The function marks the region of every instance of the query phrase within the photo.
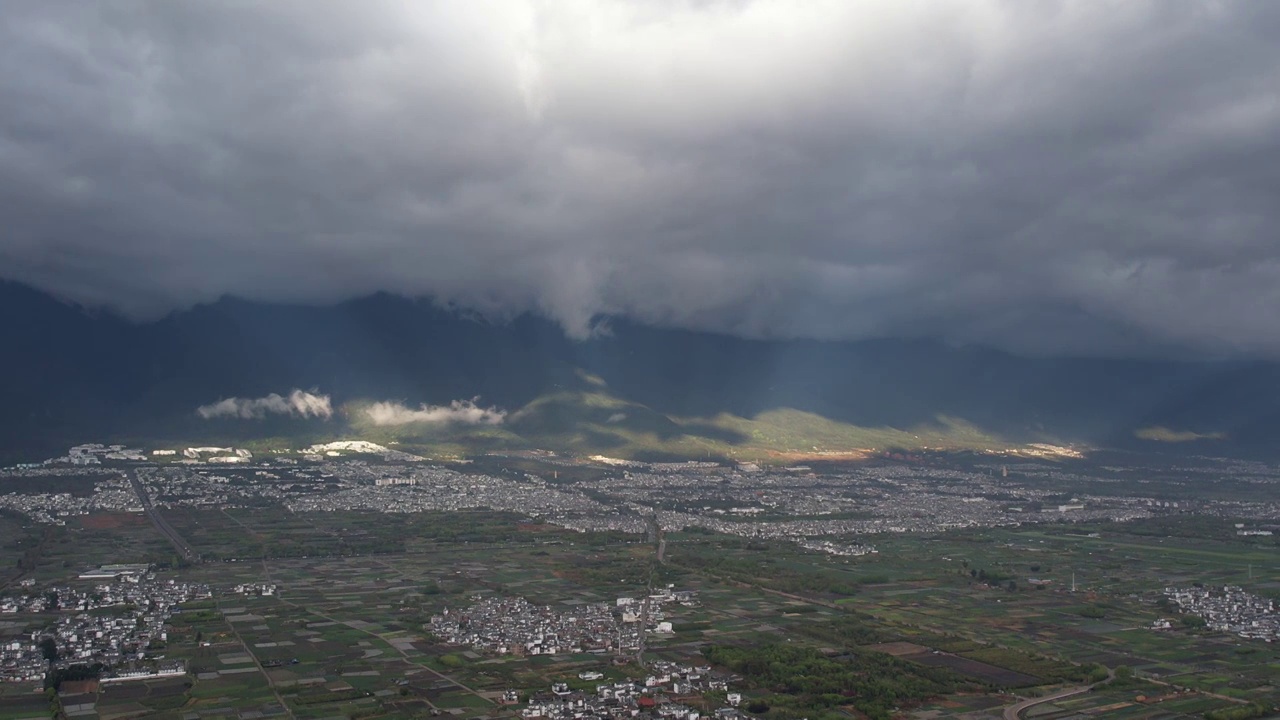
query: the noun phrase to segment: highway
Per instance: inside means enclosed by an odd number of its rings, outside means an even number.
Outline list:
[[[177,532],[160,514],[154,506],[146,490],[134,472],[129,472],[128,477],[133,488],[140,501],[144,511],[153,524],[169,541],[185,560],[195,563],[199,562],[200,558],[181,536]]]

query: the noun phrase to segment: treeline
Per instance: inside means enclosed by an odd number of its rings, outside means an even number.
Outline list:
[[[989,646],[959,652],[961,656],[1020,673],[1038,678],[1046,682],[1098,682],[1108,677],[1107,668],[1095,663],[1077,665],[1067,661],[1027,653],[1019,650]]]
[[[70,681],[97,680],[108,667],[101,663],[72,665],[68,667],[52,669],[45,675],[44,684],[44,689],[60,690],[62,683]]]
[[[741,675],[751,688],[769,693],[754,700],[751,710],[764,713],[773,708],[781,709],[780,715],[789,715],[788,710],[819,716],[838,707],[849,706],[873,720],[890,720],[899,706],[956,691],[960,682],[949,670],[911,664],[883,653],[855,652],[840,658],[826,657],[816,649],[783,644],[751,647],[712,645],[702,651],[709,661]]]
[[[1016,574],[995,570],[990,570],[983,568],[970,568],[969,573],[971,578],[983,583],[993,586],[998,586],[1015,580]]]

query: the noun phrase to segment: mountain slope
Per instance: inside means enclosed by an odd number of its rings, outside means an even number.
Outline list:
[[[856,342],[764,341],[649,327],[614,319],[610,333],[587,341],[573,342],[546,320],[525,315],[502,325],[474,319],[422,302],[382,294],[329,307],[273,305],[226,299],[143,325],[71,307],[21,285],[0,282],[0,319],[7,341],[0,357],[0,457],[39,456],[60,444],[111,437],[228,437],[296,434],[314,437],[352,429],[391,435],[393,430],[368,427],[347,411],[328,423],[287,419],[205,421],[194,415],[196,406],[228,397],[256,397],[301,387],[331,394],[338,406],[389,400],[413,406],[471,398],[511,411],[502,427],[418,428],[482,448],[547,442],[577,451],[650,446],[689,452],[754,443],[774,448],[833,444],[911,445],[1055,441],[1249,454],[1270,453],[1280,420],[1280,368],[1269,362],[1207,363],[1093,359],[1029,359],[980,348],[956,348],[923,341],[887,340]]]

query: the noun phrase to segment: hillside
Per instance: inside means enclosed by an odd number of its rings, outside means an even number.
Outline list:
[[[910,339],[852,342],[764,341],[644,326],[614,319],[608,333],[583,341],[568,340],[554,324],[530,315],[495,324],[417,301],[382,294],[329,307],[273,305],[226,299],[141,325],[72,307],[21,285],[0,283],[0,317],[7,339],[0,382],[0,455],[7,458],[40,456],[67,443],[103,438],[325,438],[351,432],[386,438],[411,435],[463,449],[544,446],[579,452],[726,453],[748,447],[775,452],[897,447],[982,447],[1039,442],[1248,455],[1270,454],[1280,420],[1280,369],[1275,364],[1024,358],[982,348],[959,348]],[[200,419],[194,409],[229,397],[256,398],[296,388],[330,395],[338,411],[330,421],[274,416],[257,419]],[[498,425],[419,424],[377,427],[360,416],[359,407],[377,402],[438,406],[479,397],[479,404],[506,413]]]

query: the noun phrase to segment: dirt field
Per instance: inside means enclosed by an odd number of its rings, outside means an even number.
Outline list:
[[[125,527],[135,527],[146,524],[145,514],[140,513],[98,513],[80,517],[80,525],[85,528],[98,530],[109,529],[115,529]]]

